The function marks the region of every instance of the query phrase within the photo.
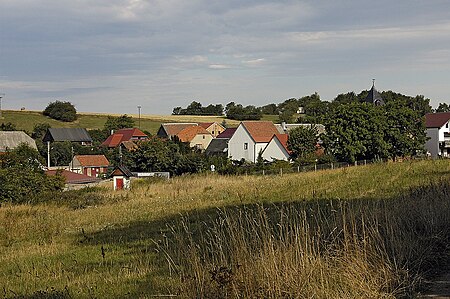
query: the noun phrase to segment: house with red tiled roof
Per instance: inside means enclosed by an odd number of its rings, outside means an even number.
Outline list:
[[[70,165],[71,171],[82,174],[92,177],[97,177],[102,174],[106,173],[110,164],[106,157],[103,155],[75,155]]]
[[[207,131],[207,130],[200,126],[190,126],[192,127],[188,127],[181,131],[176,135],[182,142],[189,142],[190,146],[191,147],[195,147],[199,149],[204,150],[206,149],[213,138],[213,137],[210,132]]]
[[[109,136],[101,145],[106,147],[113,148],[120,146],[124,141],[131,141],[135,143],[139,141],[146,140],[148,140],[148,136],[140,130],[136,128],[124,128],[126,129],[122,129],[118,130]]]
[[[433,158],[442,157],[450,157],[450,112],[443,112],[441,113],[430,113],[425,115],[426,132],[428,139],[425,145],[427,151]]]
[[[49,170],[45,171],[46,175],[53,176],[57,174],[58,174],[64,177],[66,186],[68,185],[81,184],[97,183],[102,180],[101,179],[73,172],[66,170],[60,169],[56,169],[58,170]]]
[[[196,123],[162,123],[159,129],[158,130],[157,135],[158,137],[171,139],[183,130],[189,127],[198,126],[198,124]]]
[[[288,138],[288,134],[275,134],[269,142],[263,151],[262,154],[263,159],[267,161],[271,162],[275,160],[283,160],[288,161],[290,157],[290,150],[288,150],[287,144]]]
[[[216,122],[210,122],[206,123],[198,123],[198,125],[204,128],[215,138],[220,134],[225,131],[225,128],[221,125]]]
[[[278,130],[272,122],[268,121],[242,121],[228,142],[228,157],[234,160],[239,160],[243,159],[252,162],[256,162],[259,153],[262,153],[275,134],[279,134]]]

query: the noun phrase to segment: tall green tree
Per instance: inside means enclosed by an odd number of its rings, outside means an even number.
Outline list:
[[[450,105],[446,103],[439,103],[439,105],[437,109],[435,111],[436,113],[445,112],[450,112]]]
[[[302,126],[290,130],[288,139],[287,144],[288,148],[292,153],[290,158],[294,160],[299,158],[304,157],[315,152],[318,141],[317,130],[315,127],[306,127]]]

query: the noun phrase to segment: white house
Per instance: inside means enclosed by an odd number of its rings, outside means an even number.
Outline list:
[[[430,153],[433,158],[435,158],[439,156],[444,157],[450,157],[450,112],[445,112],[441,113],[430,113],[425,115],[426,132],[428,139],[425,145],[426,150]]]
[[[272,122],[268,121],[242,121],[228,142],[228,157],[234,160],[239,160],[244,159],[251,162],[256,162],[259,153],[264,151],[265,148],[275,134],[279,134],[278,130]]]
[[[271,162],[275,160],[283,160],[288,161],[290,157],[290,152],[287,147],[288,134],[275,134],[265,148],[262,154],[263,159],[267,161]]]

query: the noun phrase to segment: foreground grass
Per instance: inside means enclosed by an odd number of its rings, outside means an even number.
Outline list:
[[[437,181],[450,181],[450,165],[448,161],[424,161],[374,165],[335,170],[279,176],[254,177],[250,176],[232,177],[205,175],[177,177],[167,182],[135,182],[133,191],[113,193],[107,189],[84,194],[87,204],[58,203],[58,199],[37,205],[4,206],[0,207],[0,291],[3,297],[55,292],[67,297],[135,298],[159,294],[179,294],[185,297],[253,296],[242,291],[242,280],[251,292],[251,286],[259,286],[260,297],[299,297],[315,294],[318,298],[333,295],[350,298],[365,297],[386,297],[408,293],[421,271],[434,263],[423,256],[439,249],[418,247],[446,238],[440,225],[448,223],[449,196],[445,185],[429,185]],[[418,220],[430,219],[420,228],[429,236],[411,239],[418,225],[410,221],[411,217]],[[338,204],[344,201],[355,204]]]

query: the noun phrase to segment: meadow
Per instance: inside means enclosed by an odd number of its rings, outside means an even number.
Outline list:
[[[105,123],[107,119],[108,115],[113,116],[120,116],[120,114],[86,113],[81,112],[77,113],[78,119],[73,122],[64,122],[55,120],[45,116],[40,111],[15,111],[7,110],[2,112],[3,119],[0,120],[0,122],[6,123],[10,122],[14,124],[18,130],[23,130],[31,132],[36,124],[43,123],[47,123],[56,128],[74,128],[78,127],[85,128],[89,130],[94,129],[103,129]],[[239,122],[234,120],[230,120],[223,117],[206,116],[172,115],[153,115],[141,114],[140,127],[142,130],[146,130],[155,135],[161,124],[165,122],[216,122],[221,123],[224,119],[229,126],[237,126]],[[136,127],[139,125],[139,118],[137,114],[128,115],[134,118]]]
[[[36,204],[13,205],[3,204],[0,209],[0,296],[8,298],[150,298],[175,295],[180,298],[383,298],[412,297],[432,272],[449,261],[450,235],[450,163],[447,159],[378,164],[305,173],[268,176],[221,176],[209,173],[176,177],[167,181],[153,180],[134,180],[131,191],[112,192],[110,183],[101,187],[63,193]]]

